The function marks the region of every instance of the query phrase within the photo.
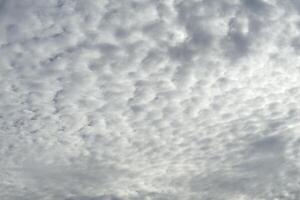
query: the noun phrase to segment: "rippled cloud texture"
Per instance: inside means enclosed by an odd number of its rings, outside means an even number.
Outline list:
[[[300,199],[300,33],[300,2],[295,0],[46,0],[0,0],[0,200],[276,200],[296,200]]]

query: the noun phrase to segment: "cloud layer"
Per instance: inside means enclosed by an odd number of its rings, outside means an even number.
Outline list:
[[[299,134],[300,100],[300,4],[295,0],[280,1],[256,0],[133,0],[116,1],[106,0],[0,0],[0,193],[0,199],[7,200],[172,200],[228,199],[233,200],[267,199],[294,200],[300,198],[300,139]]]

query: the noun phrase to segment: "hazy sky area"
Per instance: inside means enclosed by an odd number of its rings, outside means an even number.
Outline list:
[[[300,200],[300,0],[0,0],[0,200]]]

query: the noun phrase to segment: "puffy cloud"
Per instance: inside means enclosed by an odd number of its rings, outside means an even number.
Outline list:
[[[299,144],[298,127],[300,108],[298,101],[300,96],[299,39],[299,6],[297,1],[237,0],[167,0],[163,1],[135,0],[116,1],[108,0],[0,0],[0,132],[0,199],[9,200],[31,199],[60,200],[159,200],[176,199],[185,200],[208,199],[299,199]]]

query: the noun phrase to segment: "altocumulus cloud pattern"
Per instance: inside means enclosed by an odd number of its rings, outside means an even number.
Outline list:
[[[300,1],[296,0],[0,0],[0,200],[300,200],[300,194]]]

